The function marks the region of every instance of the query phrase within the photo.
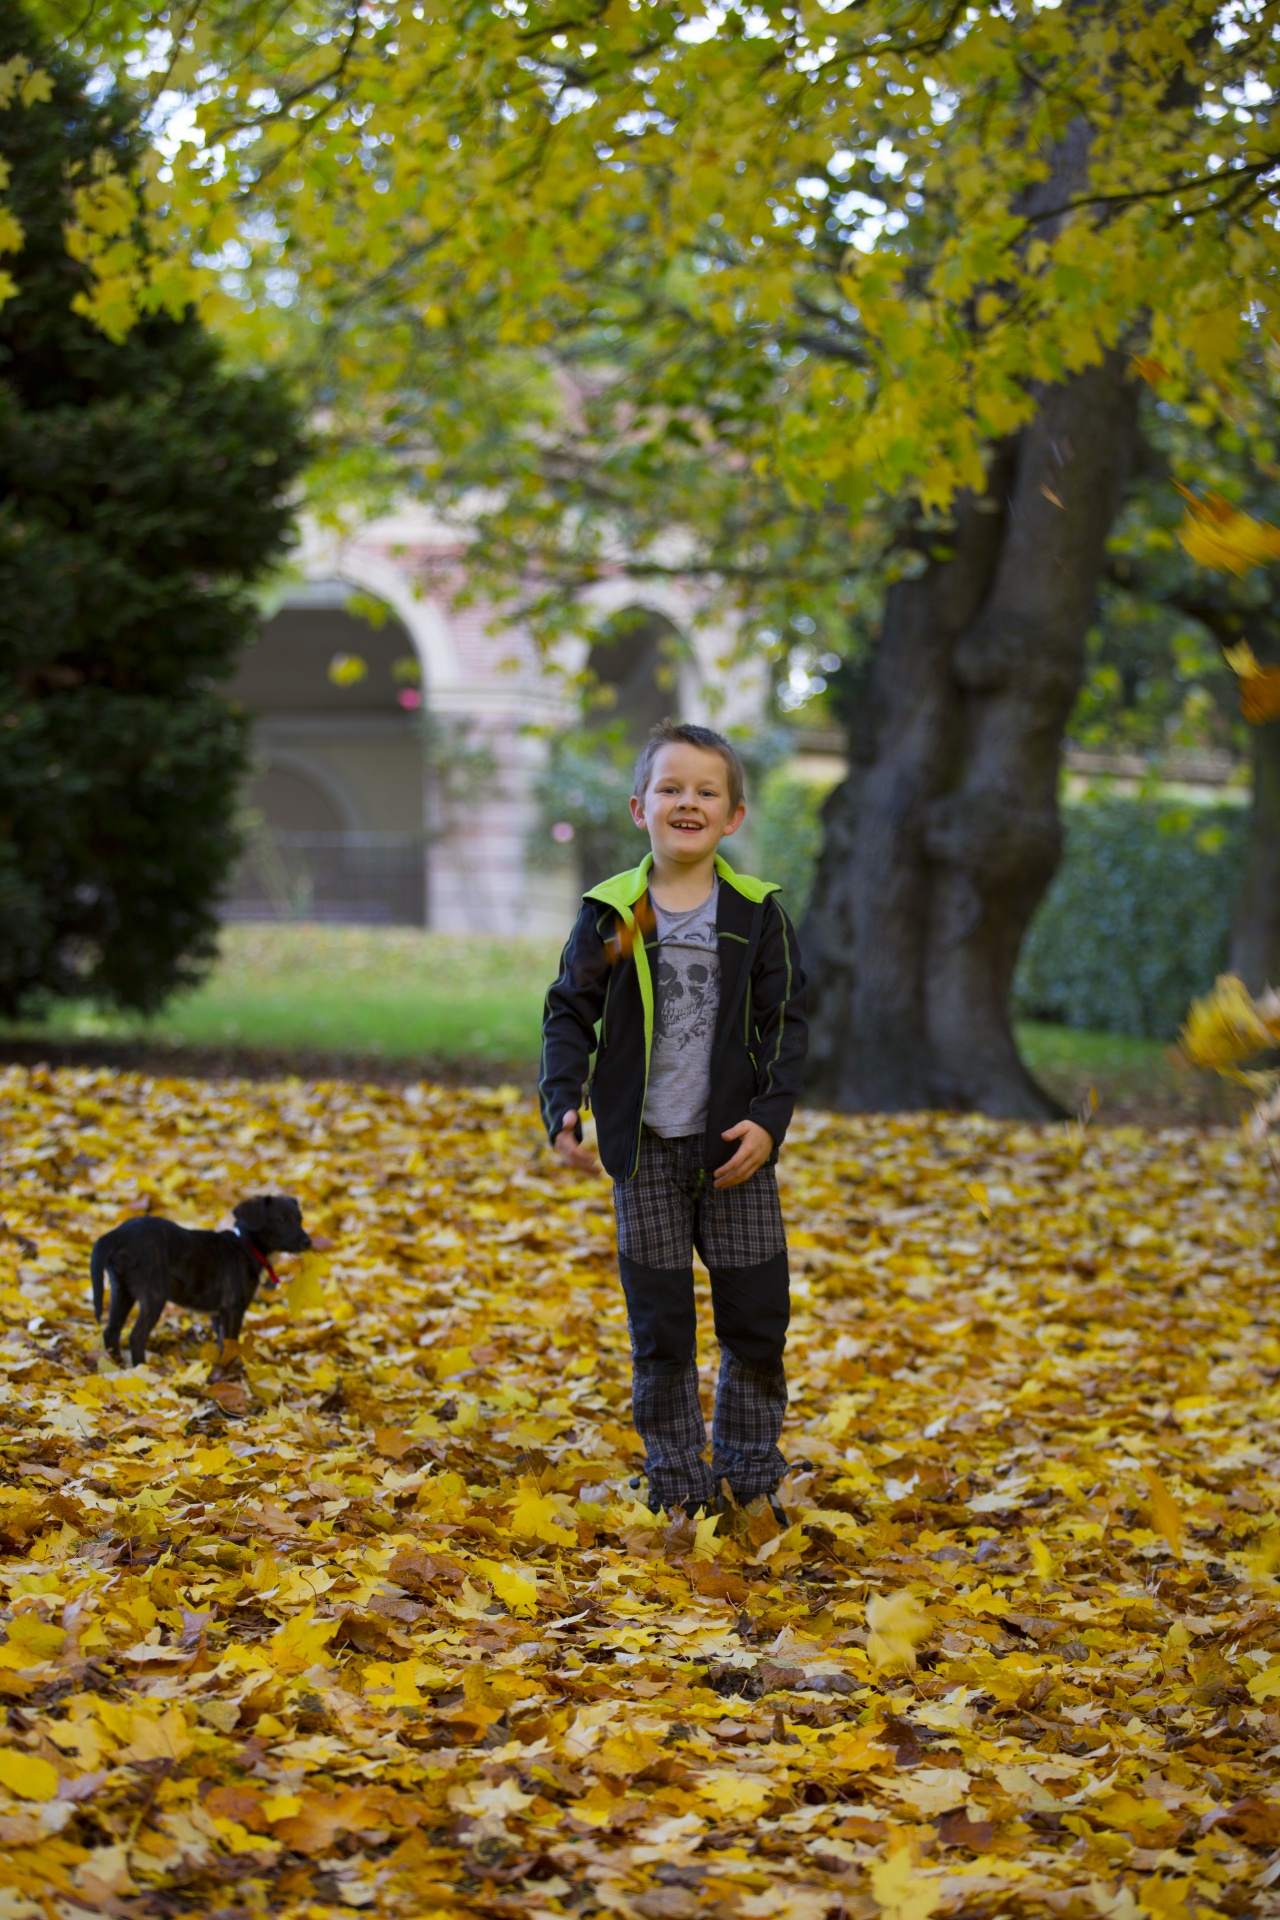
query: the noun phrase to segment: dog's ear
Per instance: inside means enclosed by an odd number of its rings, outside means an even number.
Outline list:
[[[269,1196],[256,1196],[240,1203],[233,1209],[233,1216],[237,1223],[248,1232],[260,1231],[266,1224],[271,1202]]]

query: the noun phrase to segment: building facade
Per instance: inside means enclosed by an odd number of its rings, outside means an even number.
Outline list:
[[[762,671],[733,662],[733,628],[698,626],[696,590],[677,581],[639,584],[621,575],[598,584],[588,599],[601,642],[566,642],[548,659],[522,628],[483,607],[454,604],[466,556],[455,534],[415,507],[371,522],[342,537],[311,527],[305,533],[294,580],[245,654],[229,691],[252,718],[255,771],[246,795],[249,845],[226,910],[234,918],[309,917],[423,925],[450,931],[540,934],[562,929],[578,885],[571,864],[551,865],[532,856],[551,828],[539,790],[554,733],[594,716],[590,694],[584,714],[583,673],[596,688],[594,714],[616,716],[639,735],[663,713],[720,726],[753,725],[762,713],[766,691]]]

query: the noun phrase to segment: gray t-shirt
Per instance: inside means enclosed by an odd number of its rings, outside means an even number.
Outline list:
[[[707,899],[696,908],[672,913],[653,903],[659,944],[656,951],[654,1033],[643,1121],[654,1133],[671,1138],[700,1133],[705,1126],[710,1090],[710,1061],[719,1003],[720,967],[716,928],[719,882],[718,876]]]

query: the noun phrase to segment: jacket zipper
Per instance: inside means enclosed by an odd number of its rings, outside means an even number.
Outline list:
[[[650,1034],[650,1044],[646,1048],[644,1076],[640,1100],[635,1123],[635,1142],[631,1173],[630,1177],[635,1177],[638,1170],[641,1146],[644,1107],[647,1096],[647,1088],[650,1069],[651,1038]],[[644,951],[644,957],[646,968],[648,967],[648,953],[642,932],[639,936],[639,942]],[[652,974],[650,974],[651,988],[652,994]]]

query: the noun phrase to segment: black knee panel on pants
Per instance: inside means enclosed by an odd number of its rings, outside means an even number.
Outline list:
[[[785,1250],[754,1267],[710,1272],[716,1336],[722,1348],[728,1348],[744,1366],[763,1371],[779,1367],[784,1349],[790,1313],[788,1256]]]
[[[634,1360],[638,1371],[683,1370],[696,1356],[696,1316],[692,1267],[668,1270],[643,1266],[624,1256],[618,1258],[630,1325]]]

